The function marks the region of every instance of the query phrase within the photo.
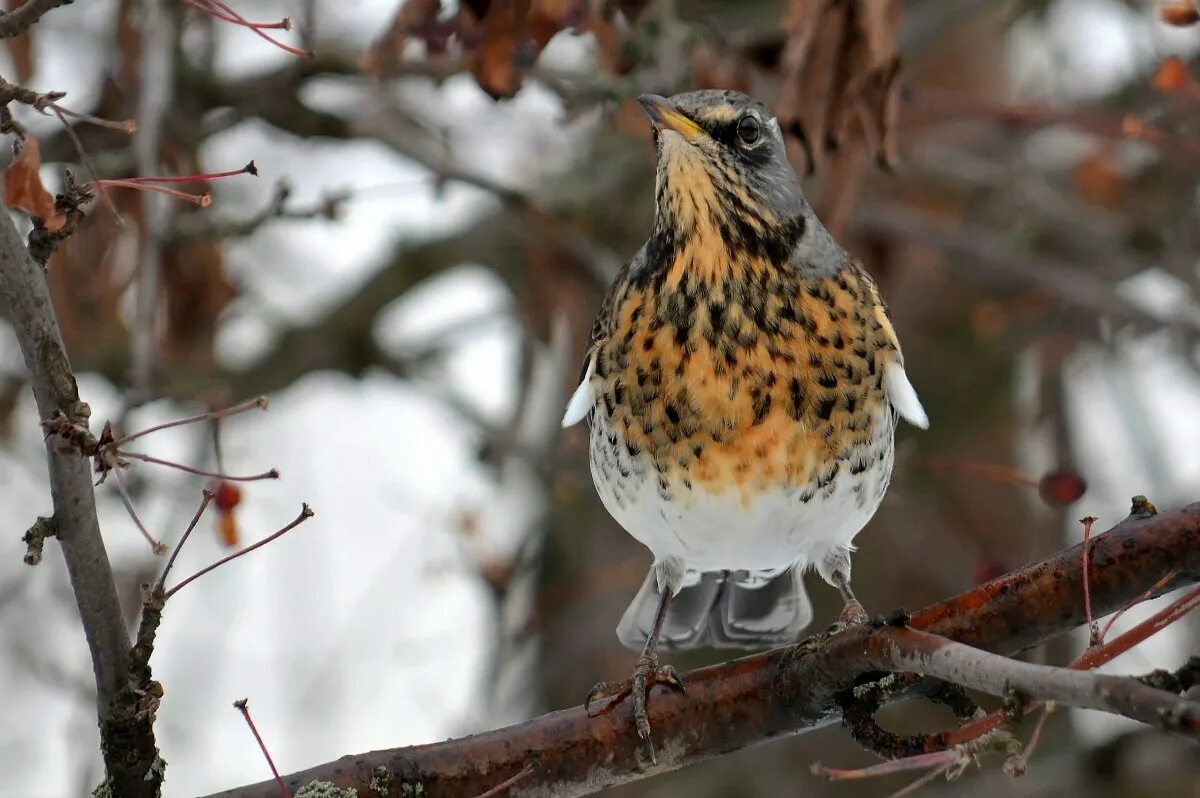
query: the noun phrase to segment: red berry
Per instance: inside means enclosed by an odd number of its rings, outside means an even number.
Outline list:
[[[1039,483],[1039,494],[1046,503],[1052,506],[1063,506],[1073,503],[1082,497],[1087,487],[1085,480],[1078,474],[1073,471],[1061,470],[1044,475]]]
[[[241,498],[241,491],[236,485],[226,482],[222,482],[217,487],[215,494],[215,499],[217,508],[222,511],[229,511],[236,507],[240,502]]]

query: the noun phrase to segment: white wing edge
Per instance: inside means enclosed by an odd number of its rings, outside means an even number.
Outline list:
[[[596,354],[592,353],[582,380],[568,402],[561,424],[563,428],[569,427],[583,420],[593,408],[595,403],[595,392],[591,382],[595,372],[596,362]]]
[[[920,401],[914,388],[908,378],[902,364],[894,362],[888,364],[884,370],[883,387],[889,400],[903,418],[916,427],[923,429],[929,429],[929,419]]]

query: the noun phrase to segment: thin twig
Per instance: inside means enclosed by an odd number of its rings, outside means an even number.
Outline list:
[[[496,798],[502,795],[511,788],[533,773],[534,769],[534,765],[530,764],[524,768],[513,776],[494,786],[483,793],[479,794],[476,798]]]
[[[243,482],[270,479],[278,479],[280,475],[279,471],[273,468],[265,472],[258,474],[242,476],[229,475],[218,472],[210,471],[189,466],[172,461],[166,460],[141,453],[118,449],[116,453],[118,457],[126,457],[179,470],[196,475],[209,477],[225,481],[238,481]]]
[[[1128,604],[1113,614],[1101,630],[1100,637],[1102,641],[1107,638],[1109,632],[1117,620],[1130,609],[1145,601],[1151,596],[1158,592],[1176,577],[1176,573],[1173,571],[1166,575],[1154,585],[1149,588]]]
[[[1089,544],[1091,529],[1097,518],[1093,516],[1087,516],[1079,520],[1083,527],[1083,544],[1081,548],[1081,557],[1082,561],[1081,570],[1086,620],[1089,633],[1091,646],[1099,645],[1102,641],[1099,635],[1099,631],[1093,617],[1090,591]]]
[[[273,541],[297,526],[308,518],[312,517],[314,513],[305,502],[298,517],[286,526],[266,538],[237,551],[213,563],[188,577],[171,589],[167,591],[165,595],[167,600],[188,584],[206,574],[225,564]]]
[[[167,549],[161,541],[156,540],[143,524],[134,507],[124,481],[124,476],[120,468],[113,469],[116,478],[115,483],[119,494],[130,516],[141,533],[151,545],[154,553],[161,556],[166,553]]]
[[[291,798],[291,794],[287,789],[260,734],[257,729],[249,713],[247,697],[234,702],[233,706],[239,710],[250,729],[271,769],[273,775],[278,785],[283,798]]]
[[[1179,620],[1192,611],[1200,607],[1200,586],[1191,590],[1177,600],[1107,643],[1087,649],[1068,667],[1075,669],[1093,669],[1108,662],[1131,649],[1158,632]]]
[[[211,490],[204,489],[201,503],[193,518],[172,551],[164,569],[156,583],[154,592],[161,592],[164,588],[165,581],[173,566],[178,555],[209,504],[213,499],[215,495]]]
[[[189,424],[226,417],[256,408],[266,409],[268,405],[268,400],[266,396],[259,396],[253,399],[219,410],[212,410],[201,414],[156,425],[124,436],[112,442],[110,446],[118,448],[127,443],[143,436],[166,429]]]
[[[1027,773],[1029,761],[1035,751],[1049,716],[1055,711],[1056,706],[1054,702],[1046,702],[1043,706],[1041,713],[1025,747],[1020,753],[1009,758],[1005,763],[1004,769],[1009,776],[1022,776]]]
[[[947,771],[951,766],[949,763],[933,769],[905,787],[891,794],[888,798],[901,798],[911,794],[932,781]]]
[[[51,103],[50,108],[62,125],[81,162],[88,173],[102,200],[120,223],[124,225],[124,219],[110,197],[105,186],[93,164],[86,150],[74,129],[65,117],[65,111],[56,104]]]

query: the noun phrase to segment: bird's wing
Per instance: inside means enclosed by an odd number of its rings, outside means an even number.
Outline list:
[[[633,261],[622,268],[606,295],[592,327],[581,370],[580,382],[568,402],[561,424],[563,428],[569,427],[583,420],[591,413],[598,399],[598,386],[595,380],[599,350],[610,334],[614,309],[617,295],[623,291],[631,268],[635,267],[639,257],[645,257],[640,251]]]

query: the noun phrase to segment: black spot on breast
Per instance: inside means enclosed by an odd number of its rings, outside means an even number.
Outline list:
[[[754,416],[753,425],[761,424],[769,412],[772,404],[772,396],[768,393],[759,398],[756,398],[754,402]]]
[[[678,424],[680,420],[680,414],[678,409],[672,404],[666,404],[666,415],[672,424]]]
[[[817,411],[818,417],[824,420],[830,419],[836,400],[832,398],[827,398],[822,400],[818,406]]]

